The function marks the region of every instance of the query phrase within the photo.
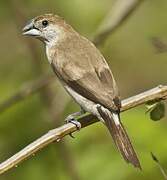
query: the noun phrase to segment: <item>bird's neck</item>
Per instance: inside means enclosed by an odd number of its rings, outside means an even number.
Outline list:
[[[61,42],[63,42],[65,38],[66,38],[64,34],[60,34],[62,35],[57,35],[56,37],[49,39],[50,40],[45,42],[46,46],[46,53],[48,60],[51,65],[53,58],[53,57],[57,48]]]
[[[60,49],[62,53],[62,51],[66,51],[66,48],[69,48],[74,45],[72,44],[75,43],[75,39],[78,39],[79,34],[74,31],[71,33],[72,32],[67,32],[63,34],[61,34],[61,36],[56,37],[45,43],[46,45],[46,52],[49,63],[51,64],[53,60],[56,55],[56,51],[60,51]]]
[[[46,53],[48,60],[48,61],[51,65],[52,61],[52,54],[50,52],[50,48],[47,44],[46,46]]]

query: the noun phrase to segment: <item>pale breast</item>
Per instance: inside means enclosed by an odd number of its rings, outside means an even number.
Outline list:
[[[46,53],[48,60],[51,65],[53,57],[53,52],[49,46],[47,44],[46,49]]]

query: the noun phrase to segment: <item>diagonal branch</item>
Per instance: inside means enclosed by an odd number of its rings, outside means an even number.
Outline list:
[[[2,174],[12,168],[15,167],[24,160],[31,156],[48,145],[53,142],[58,142],[65,136],[76,131],[77,131],[77,129],[75,125],[71,123],[68,123],[52,130],[51,130],[47,133],[35,141],[30,144],[19,152],[0,164],[0,174]],[[122,105],[121,112],[122,112],[140,105],[153,100],[161,100],[159,99],[165,100],[167,97],[167,86],[163,86],[161,85],[157,87],[131,97],[122,101]],[[89,114],[85,114],[85,115],[79,118],[78,120],[81,124],[82,128],[86,127],[98,121],[93,115]]]
[[[6,110],[12,106],[13,105],[23,100],[34,93],[42,89],[50,83],[51,83],[54,77],[55,76],[45,76],[45,77],[43,76],[36,80],[31,81],[33,82],[28,82],[22,86],[21,86],[17,92],[12,95],[7,99],[3,102],[0,103],[0,113]]]
[[[157,157],[151,152],[152,159],[156,162],[154,163],[158,163],[157,164],[165,180],[167,180],[167,176],[166,172],[164,168],[161,164]]]
[[[110,11],[109,12],[103,20],[99,26],[99,27],[93,40],[96,45],[98,45],[104,42],[109,35],[113,33],[116,29],[122,25],[139,6],[142,2],[145,2],[142,0],[116,0],[114,4]]]

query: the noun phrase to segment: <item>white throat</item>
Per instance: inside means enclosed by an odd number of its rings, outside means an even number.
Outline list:
[[[46,53],[48,60],[48,61],[51,65],[52,61],[52,57],[50,53],[50,49],[49,45],[46,44]]]
[[[46,52],[48,59],[49,63],[51,64],[53,59],[53,55],[55,51],[55,49],[59,42],[63,40],[66,36],[65,32],[59,27],[56,26],[52,27],[51,25],[51,27],[47,29],[47,35],[44,36],[48,38],[46,38],[47,40],[45,41],[46,47]]]
[[[60,38],[59,34],[57,34],[54,38],[50,38],[50,40],[49,41],[45,41],[46,47],[46,54],[49,62],[51,65],[53,58],[52,59],[53,55],[52,54],[54,53],[52,53],[56,47],[56,45],[57,45]]]

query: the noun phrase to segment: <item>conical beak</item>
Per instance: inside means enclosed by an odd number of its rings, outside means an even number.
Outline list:
[[[32,36],[40,36],[40,30],[34,26],[34,19],[33,19],[29,21],[22,30],[23,34],[23,35]]]

